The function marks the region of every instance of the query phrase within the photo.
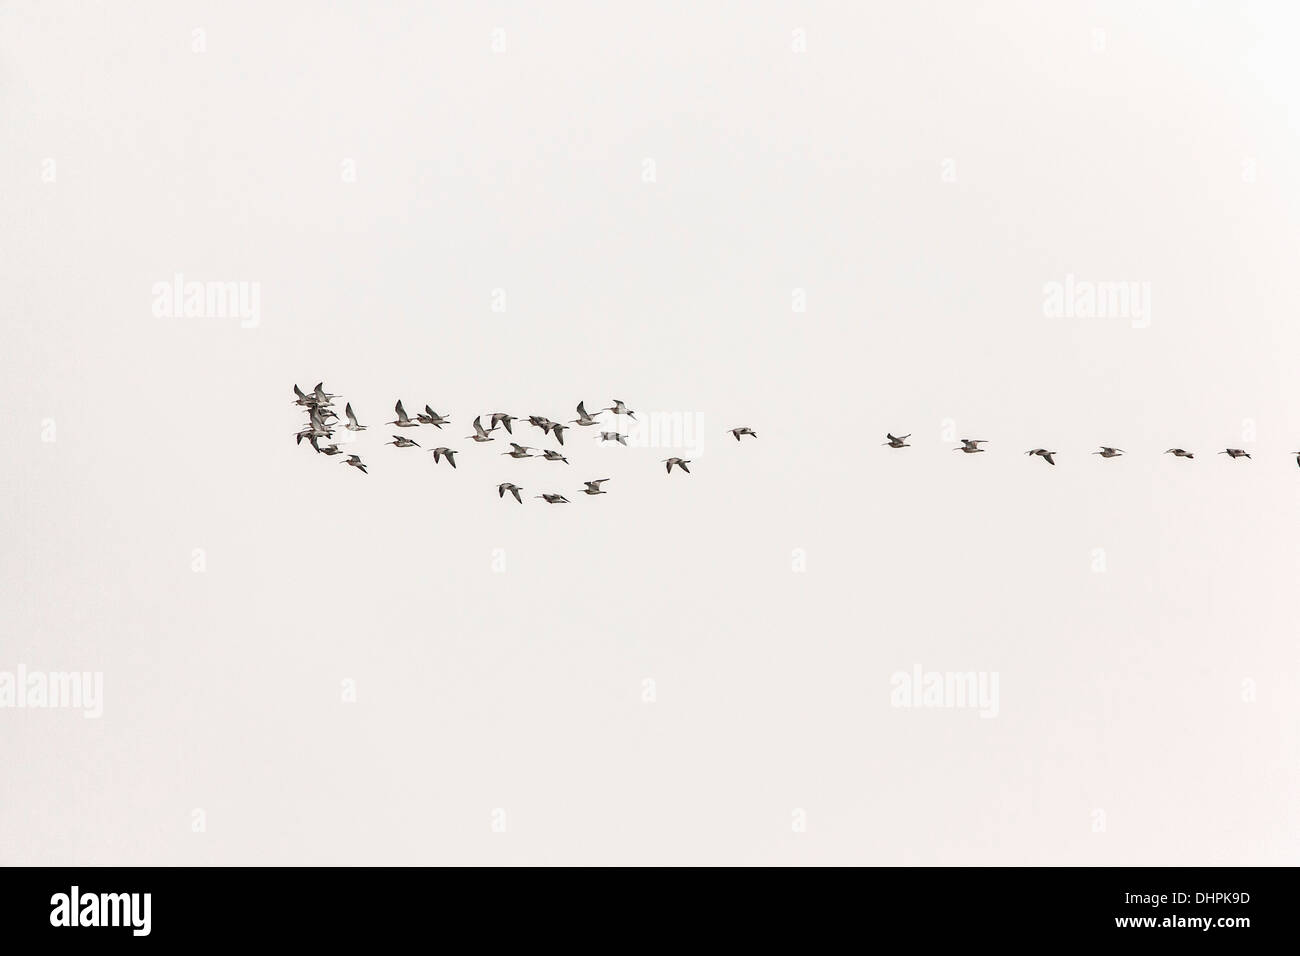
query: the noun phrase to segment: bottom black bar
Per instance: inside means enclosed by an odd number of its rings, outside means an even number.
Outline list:
[[[1294,870],[1282,868],[1163,868],[835,869],[787,886],[781,875],[748,869],[694,885],[695,872],[623,872],[588,885],[580,872],[567,877],[534,873],[453,874],[440,869],[110,868],[1,869],[0,913],[6,942],[52,943],[73,935],[80,944],[136,940],[235,942],[286,939],[298,944],[318,939],[327,944],[398,942],[441,924],[455,936],[488,928],[493,939],[507,926],[529,941],[651,939],[678,925],[768,940],[776,932],[817,936],[841,928],[883,939],[900,935],[926,947],[947,942],[995,941],[1114,940],[1181,945],[1196,938],[1230,946],[1290,937],[1295,920]]]

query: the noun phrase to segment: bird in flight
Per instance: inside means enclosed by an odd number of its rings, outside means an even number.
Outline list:
[[[1101,446],[1101,450],[1094,452],[1091,454],[1100,455],[1105,458],[1110,458],[1120,456],[1124,454],[1124,450],[1109,446]]]
[[[394,440],[385,444],[395,445],[395,446],[400,448],[411,447],[420,447],[416,441],[404,437],[395,435],[393,438]]]
[[[606,478],[592,481],[585,481],[586,488],[580,490],[588,495],[607,494],[600,489],[600,485],[610,479]]]
[[[513,451],[501,453],[504,455],[508,455],[513,458],[519,459],[520,458],[535,457],[529,452],[536,450],[527,446],[522,446],[516,443],[510,442]]]
[[[961,438],[962,446],[952,449],[969,454],[974,453],[983,452],[986,450],[977,446],[988,441],[986,440],[974,440]]]
[[[418,427],[419,422],[411,420],[404,409],[402,401],[399,399],[395,406],[395,411],[397,419],[386,424],[396,425],[399,427]]]
[[[453,468],[457,467],[453,456],[458,452],[441,446],[432,450],[434,457],[435,465],[437,465],[444,456]]]
[[[366,466],[358,455],[353,454],[348,456],[344,463],[358,469],[363,473],[368,473]]]
[[[308,440],[312,446],[317,452],[330,456],[338,455],[344,452],[339,448],[337,444],[330,444],[323,447],[319,446],[317,437],[313,436]]]
[[[666,464],[666,470],[668,474],[672,474],[672,469],[675,464],[678,467],[684,472],[691,474],[687,466],[691,460],[684,460],[678,457],[673,457],[668,459],[663,460]]]
[[[345,414],[348,420],[348,424],[344,427],[351,431],[358,431],[365,430],[367,426],[360,425],[355,415],[350,402],[345,405]]]
[[[522,504],[522,499],[519,493],[523,490],[521,487],[509,482],[498,484],[498,489],[499,497],[503,497],[507,491],[511,493],[517,501]]]
[[[531,415],[527,417],[530,424],[543,430],[544,434],[548,434],[555,423],[545,416]]]
[[[1166,450],[1166,454],[1173,454],[1177,457],[1190,459],[1194,459],[1194,453],[1178,448],[1173,448]]]
[[[417,413],[417,418],[420,423],[432,425],[440,429],[442,425],[450,422],[450,419],[435,412],[430,406],[426,404],[424,413]]]
[[[600,436],[602,444],[608,441],[614,440],[627,447],[626,436],[618,433],[601,431]]]
[[[616,415],[627,415],[631,420],[636,420],[633,411],[629,410],[622,400],[614,399],[614,405],[603,410],[612,412]]]
[[[731,429],[728,432],[733,435],[738,442],[741,440],[741,437],[747,435],[753,437],[758,437],[756,433],[749,426],[743,426]]]
[[[579,418],[572,421],[571,423],[581,426],[588,426],[598,424],[597,418],[592,416],[585,410],[584,404],[581,400],[576,407]]]
[[[1049,464],[1054,465],[1055,463],[1053,457],[1056,452],[1040,448],[1038,448],[1026,452],[1026,455],[1035,455],[1040,456],[1046,460]]]
[[[547,503],[555,504],[556,503],[569,503],[567,498],[559,494],[545,493],[534,497],[543,498]]]
[[[564,443],[564,433],[569,427],[565,425],[556,423],[552,423],[550,431],[553,435],[562,446]]]
[[[316,407],[312,406],[309,411],[309,423],[307,427],[296,434],[296,443],[300,444],[303,438],[318,438],[322,437],[331,438],[334,431],[323,422]]]
[[[519,417],[503,413],[492,413],[490,421],[491,428],[488,430],[496,430],[499,424],[504,426],[508,434],[512,434],[512,423]]]
[[[892,448],[896,448],[911,447],[905,441],[906,438],[910,437],[910,433],[898,437],[894,436],[890,433],[887,433],[887,443],[882,443]]]
[[[568,464],[568,459],[557,451],[550,449],[543,450],[543,459],[550,461],[562,461]]]
[[[1250,454],[1246,450],[1234,448],[1229,448],[1218,453],[1221,454],[1226,454],[1234,459],[1242,457],[1251,458]]]
[[[477,416],[474,420],[473,425],[475,432],[473,436],[465,436],[477,442],[485,442],[494,440],[482,426],[481,421],[481,416]]]

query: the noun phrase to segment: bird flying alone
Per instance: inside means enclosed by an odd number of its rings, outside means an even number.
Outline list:
[[[1242,457],[1251,458],[1250,454],[1246,450],[1234,448],[1229,448],[1218,453],[1221,454],[1226,454],[1234,459]]]
[[[360,425],[355,415],[349,402],[345,407],[345,414],[348,420],[348,424],[344,427],[351,431],[358,431],[365,430],[367,426]]]
[[[511,492],[518,503],[522,504],[522,499],[519,493],[523,490],[521,487],[509,482],[498,484],[498,489],[499,497],[503,498],[506,491]]]
[[[911,447],[905,441],[906,438],[910,437],[910,433],[900,436],[894,436],[890,433],[887,433],[887,442],[883,444],[893,448]]]
[[[584,403],[581,400],[576,407],[579,418],[572,421],[571,423],[581,426],[588,426],[598,424],[597,418],[588,414],[584,407]]]
[[[477,416],[472,423],[475,431],[474,435],[466,437],[478,442],[485,442],[494,440],[482,426],[481,421],[481,416]]]
[[[973,440],[963,438],[959,440],[963,443],[961,446],[952,450],[959,451],[969,454],[983,452],[986,450],[977,446],[988,441],[986,440]]]
[[[402,401],[399,399],[395,406],[395,411],[397,419],[386,424],[396,425],[399,427],[418,427],[419,422],[411,420],[404,409]]]
[[[490,421],[490,430],[495,430],[500,425],[504,425],[508,434],[512,434],[512,422],[519,417],[503,413],[492,413]]]
[[[436,466],[444,456],[454,469],[456,466],[454,455],[458,453],[451,449],[441,446],[432,450]]]
[[[548,503],[554,504],[559,503],[569,503],[567,498],[560,494],[548,493],[541,494],[543,495],[533,496],[544,499]]]
[[[1194,459],[1194,453],[1178,448],[1173,448],[1166,450],[1165,454],[1173,454],[1177,457],[1190,459]]]
[[[613,432],[608,432],[602,431],[600,434],[602,444],[611,440],[615,441],[627,447],[626,435]]]
[[[1056,452],[1040,448],[1026,451],[1026,455],[1036,455],[1045,459],[1049,464],[1053,465],[1055,464],[1053,456]]]
[[[404,437],[395,435],[393,438],[394,440],[385,444],[395,445],[395,446],[400,448],[411,447],[420,447],[416,441]]]
[[[366,466],[358,455],[353,454],[348,456],[348,457],[343,463],[358,469],[363,473],[368,473]]]
[[[1094,455],[1100,455],[1105,458],[1110,458],[1122,455],[1126,453],[1121,449],[1109,446],[1101,446],[1101,450],[1093,452]]]
[[[543,451],[543,455],[544,459],[550,461],[562,461],[568,465],[568,459],[557,451],[549,449]]]
[[[535,457],[529,452],[536,450],[527,446],[522,446],[516,443],[510,442],[513,451],[501,453],[504,455],[508,455],[513,458],[519,459],[520,458]]]
[[[581,489],[582,493],[589,495],[607,494],[599,486],[610,479],[606,478],[592,481],[587,481],[584,483],[586,487]]]
[[[684,472],[691,474],[687,466],[691,460],[684,460],[678,457],[673,457],[668,459],[663,460],[666,464],[666,470],[668,474],[672,474],[672,469],[675,464],[678,467]]]
[[[730,429],[729,433],[733,435],[738,442],[741,440],[741,437],[746,435],[757,438],[757,434],[749,426],[742,426],[736,428]]]
[[[614,405],[603,410],[612,412],[616,415],[627,415],[631,420],[636,420],[633,411],[629,410],[622,400],[614,399]]]

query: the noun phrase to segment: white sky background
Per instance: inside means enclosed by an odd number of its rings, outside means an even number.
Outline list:
[[[6,4],[0,11],[0,443],[0,669],[103,670],[105,714],[0,709],[0,864],[467,863],[1293,864],[1299,861],[1296,593],[1300,392],[1296,388],[1300,10],[1287,3],[601,4],[153,4]],[[705,440],[688,475],[662,473],[672,449],[592,447],[572,433],[569,465],[508,459],[462,439],[474,415],[498,410],[568,419],[619,396],[635,409],[703,416]],[[324,381],[362,416],[367,477],[295,444],[291,385]],[[891,708],[890,674],[914,666],[1000,674],[1000,714]],[[260,282],[262,323],[153,317],[151,287],[178,272],[197,280]],[[1043,284],[1065,278],[1150,282],[1152,323],[1043,317]],[[396,398],[452,415],[453,425],[406,434],[463,450],[455,472],[420,451],[383,447]],[[497,499],[502,481],[569,494],[566,507]],[[947,418],[989,453],[957,456],[942,433]],[[880,448],[886,430],[913,433],[905,451]],[[1056,469],[1022,453],[1040,445],[1060,452]],[[742,423],[761,435],[738,446],[722,430]],[[613,479],[597,499],[572,493],[599,476]],[[1103,442],[1130,452],[1111,462],[1087,454]],[[1198,452],[1192,463],[1159,454],[1175,444]],[[1251,449],[1251,462],[1212,454],[1229,445]],[[342,679],[356,680],[358,702],[340,703]],[[791,289],[806,289],[807,312],[791,312]]]

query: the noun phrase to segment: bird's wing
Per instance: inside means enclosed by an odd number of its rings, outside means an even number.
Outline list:
[[[689,474],[690,472],[685,463],[679,463],[679,467],[685,472]]]

